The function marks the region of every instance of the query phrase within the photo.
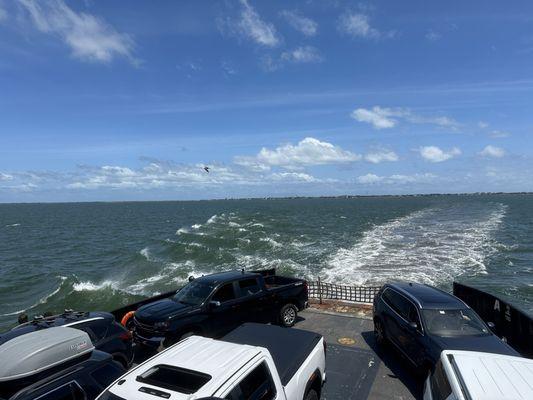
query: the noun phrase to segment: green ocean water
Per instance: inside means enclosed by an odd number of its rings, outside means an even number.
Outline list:
[[[280,273],[347,284],[376,284],[399,279],[430,283],[449,290],[454,280],[471,284],[507,298],[526,311],[533,312],[533,195],[494,195],[389,197],[244,200],[228,200],[184,202],[80,203],[58,204],[1,204],[0,210],[0,330],[14,324],[18,313],[25,311],[31,315],[68,308],[109,310],[147,296],[177,288],[190,276],[237,268],[255,269],[277,267]]]

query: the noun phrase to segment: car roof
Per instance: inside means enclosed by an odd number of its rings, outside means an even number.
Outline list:
[[[440,289],[424,284],[409,282],[396,282],[387,285],[407,296],[418,304],[422,309],[460,309],[469,308],[465,303],[458,298]]]
[[[250,278],[259,276],[259,274],[244,271],[232,270],[233,271],[228,271],[206,275],[195,279],[196,280],[205,283],[213,285],[217,285],[221,283],[228,282],[248,277]]]
[[[105,312],[65,312],[65,313],[52,316],[41,319],[29,321],[29,322],[19,325],[4,333],[0,337],[0,344],[4,343],[16,337],[32,332],[53,327],[66,326],[76,327],[77,324],[91,320],[96,321],[105,321],[109,322],[115,318],[111,313]]]
[[[443,352],[441,358],[443,362],[449,365],[456,375],[460,374],[460,379],[473,400],[486,400],[527,399],[533,399],[533,360],[520,357],[488,353],[467,351],[447,351]]]
[[[242,367],[261,353],[262,348],[246,345],[242,345],[196,336],[192,336],[158,354],[121,377],[119,381],[126,380],[119,385],[115,383],[108,389],[114,394],[123,398],[131,398],[131,394],[135,393],[135,400],[154,400],[153,395],[138,391],[142,386],[161,390],[170,394],[169,400],[188,399],[193,395],[179,392],[138,381],[137,378],[155,366],[162,365],[180,368],[211,376],[210,380],[194,393],[194,398],[206,397],[210,396]]]

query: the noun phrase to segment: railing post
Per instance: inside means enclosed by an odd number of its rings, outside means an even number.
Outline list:
[[[318,286],[319,300],[319,304],[322,304],[322,289],[320,277],[318,277]]]

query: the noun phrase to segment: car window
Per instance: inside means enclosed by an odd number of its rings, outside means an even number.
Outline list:
[[[90,373],[93,378],[101,388],[105,388],[112,382],[122,375],[125,371],[123,368],[114,362],[109,362],[111,363],[106,364]]]
[[[489,330],[476,313],[469,309],[453,309],[449,310],[429,309],[424,309],[422,312],[427,331],[438,336],[477,336],[490,334]]]
[[[409,322],[414,322],[417,324],[417,328],[420,332],[422,330],[421,323],[419,316],[419,314],[415,305],[410,302],[409,301],[408,308],[408,318],[407,318]]]
[[[213,301],[218,301],[222,303],[231,300],[235,299],[235,295],[233,285],[233,283],[229,283],[224,285],[216,291],[212,298]]]
[[[238,282],[241,296],[247,296],[252,295],[259,292],[260,291],[260,287],[256,278],[252,278],[254,279],[248,279],[242,280]]]
[[[435,369],[430,379],[431,385],[431,391],[433,400],[445,400],[455,397],[450,397],[452,390],[440,360],[436,365]]]
[[[394,311],[407,320],[408,318],[410,302],[401,295],[394,291],[386,288],[382,296],[385,301]]]
[[[206,300],[213,290],[213,286],[197,281],[192,281],[180,289],[173,298],[177,302],[189,305],[197,305],[201,304]]]
[[[267,366],[265,361],[263,362],[246,376],[226,397],[226,399],[233,400],[270,400],[276,398],[276,390]]]
[[[85,400],[86,398],[85,392],[83,390],[76,382],[71,382],[46,393],[36,398],[35,400]]]

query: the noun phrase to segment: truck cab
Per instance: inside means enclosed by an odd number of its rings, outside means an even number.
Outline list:
[[[213,398],[236,400],[252,399],[273,400],[317,400],[325,377],[325,350],[324,339],[315,333],[294,329],[289,330],[278,327],[259,324],[246,324],[221,340],[217,340],[198,336],[189,337],[163,351],[127,373],[111,385],[98,399],[103,400],[154,400],[154,396],[170,400]],[[259,334],[259,341],[267,345],[266,338],[272,343],[283,343],[287,347],[283,353],[282,348],[256,346],[243,343],[255,340],[250,336]]]
[[[193,280],[169,297],[148,303],[135,310],[134,323],[134,340],[144,348],[153,349],[169,346],[183,338],[194,334],[216,338],[220,337],[245,322],[268,323],[278,323],[284,326],[292,326],[296,321],[298,311],[306,307],[308,298],[306,281],[300,279],[277,276],[273,274],[266,276],[258,272],[230,271],[203,276]]]

